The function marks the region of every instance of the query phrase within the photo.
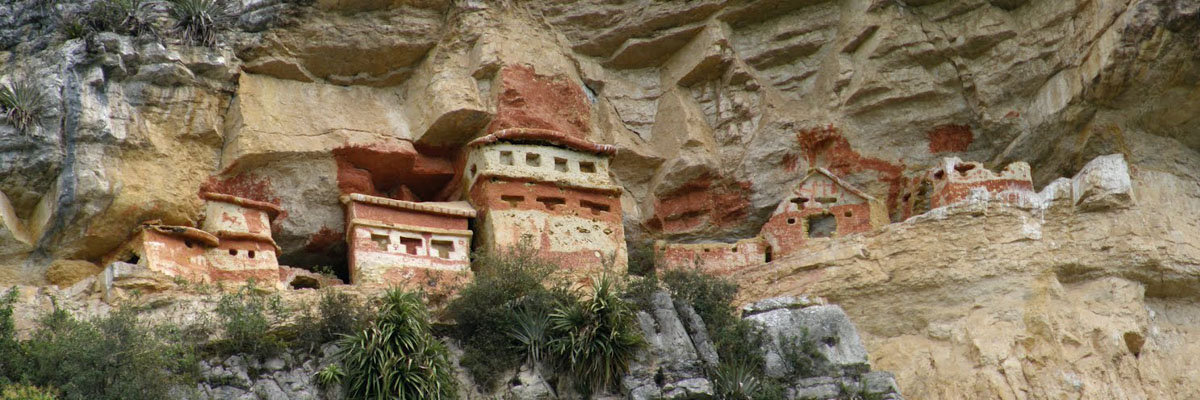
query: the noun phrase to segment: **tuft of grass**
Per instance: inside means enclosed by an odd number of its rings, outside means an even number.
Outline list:
[[[46,99],[40,90],[29,79],[19,79],[8,85],[0,86],[0,110],[8,121],[22,132],[27,133],[34,127],[39,126],[46,104]]]
[[[619,295],[619,291],[611,279],[606,275],[595,281],[590,295],[574,302],[561,303],[550,315],[551,338],[546,345],[560,371],[565,371],[571,381],[582,394],[589,395],[598,390],[614,388],[622,375],[628,371],[629,364],[646,344],[641,336],[635,317],[635,312]]]
[[[169,0],[171,18],[175,19],[174,29],[186,42],[211,47],[217,43],[217,33],[226,25],[227,15],[224,3],[218,0]]]
[[[51,388],[41,388],[36,386],[21,384],[13,384],[9,385],[0,385],[0,400],[55,400],[59,398],[58,391]]]
[[[154,26],[146,15],[145,11],[152,3],[147,0],[97,0],[90,7],[83,17],[83,23],[88,33],[99,32],[112,32],[120,34],[135,35],[148,34],[157,36]]]
[[[330,364],[318,371],[315,378],[318,384],[323,387],[328,388],[342,383],[346,375],[345,371],[337,364]]]
[[[367,328],[340,341],[339,359],[345,371],[344,382],[348,398],[443,399],[456,398],[456,381],[451,370],[447,348],[431,334],[428,309],[416,293],[394,289],[385,294],[377,320]]]

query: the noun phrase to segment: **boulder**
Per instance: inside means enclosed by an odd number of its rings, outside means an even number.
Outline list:
[[[1075,207],[1083,211],[1096,211],[1117,208],[1124,208],[1129,206],[1133,203],[1132,185],[1128,166],[1122,154],[1112,154],[1098,157],[1088,162],[1072,180],[1072,190]]]

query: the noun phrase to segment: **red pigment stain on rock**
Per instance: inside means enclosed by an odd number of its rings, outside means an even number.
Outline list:
[[[1015,118],[1020,117],[1020,113],[1015,110],[1011,110],[1013,111],[1009,111],[1005,116],[1007,118]]]
[[[750,203],[747,197],[752,185],[748,182],[732,182],[715,180],[711,177],[700,177],[664,195],[658,196],[655,201],[655,213],[647,223],[650,228],[667,233],[678,233],[701,229],[706,225],[718,228],[726,227],[740,222],[747,216]]]
[[[489,133],[508,128],[535,128],[555,130],[570,136],[585,138],[589,132],[590,108],[585,95],[579,84],[562,75],[546,76],[536,74],[531,66],[523,65],[511,65],[503,68],[499,74],[499,84],[501,88],[497,101],[497,113],[485,130]]]
[[[959,152],[966,151],[973,140],[973,134],[969,126],[965,125],[949,124],[936,127],[928,133],[929,142],[929,149],[931,153],[954,152]]]
[[[791,153],[789,153],[784,155],[782,162],[786,171],[790,172],[794,172],[798,165],[798,155]]]
[[[881,159],[862,156],[851,147],[848,141],[833,124],[800,131],[797,135],[797,139],[810,166],[825,168],[835,175],[842,177],[852,174],[867,171],[875,172],[879,180],[889,186],[886,204],[889,210],[896,205],[899,195],[906,182],[902,176],[904,169],[903,164],[894,164]]]
[[[306,252],[315,253],[324,252],[343,241],[344,232],[336,231],[327,227],[322,227],[316,234],[312,236],[304,248]]]
[[[451,157],[424,154],[408,143],[399,145],[379,144],[345,146],[333,150],[338,170],[338,188],[343,193],[359,193],[411,201],[433,201],[440,200],[439,195],[456,174]]]
[[[269,180],[247,173],[243,173],[227,178],[221,179],[215,176],[208,179],[201,187],[199,193],[207,192],[225,194],[252,200],[270,203],[279,206],[281,202],[280,198],[274,195]],[[283,210],[276,219],[276,221],[284,219],[288,214],[287,210]]]

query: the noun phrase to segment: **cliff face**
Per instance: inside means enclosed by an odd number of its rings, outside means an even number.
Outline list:
[[[46,284],[46,271],[66,259],[95,261],[117,248],[143,220],[194,226],[202,213],[201,190],[213,190],[279,205],[285,211],[274,227],[283,265],[345,267],[344,223],[338,195],[351,191],[438,201],[462,198],[451,189],[463,173],[456,163],[463,144],[485,132],[515,126],[552,129],[619,148],[611,168],[619,185],[628,238],[731,241],[753,235],[809,168],[822,167],[883,202],[894,223],[876,233],[837,239],[803,257],[783,259],[741,277],[747,301],[780,294],[817,294],[841,304],[857,324],[878,368],[892,371],[912,398],[1195,397],[1195,335],[1200,196],[1200,2],[1188,0],[987,1],[558,1],[320,0],[308,5],[279,0],[229,1],[229,20],[215,48],[187,45],[167,33],[161,39],[104,33],[67,41],[57,17],[82,10],[85,2],[54,5],[48,12],[32,1],[0,4],[0,82],[31,81],[47,99],[38,128],[25,132],[0,122],[0,283]],[[989,205],[901,221],[905,190],[913,180],[946,155],[996,166],[1026,160],[1037,188],[1075,173],[1096,156],[1120,152],[1131,167],[1135,197],[1128,207],[1076,212],[1074,206],[1029,210]],[[166,29],[166,6],[154,2],[145,12]]]

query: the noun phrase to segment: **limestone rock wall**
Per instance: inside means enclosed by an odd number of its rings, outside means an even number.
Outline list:
[[[1029,162],[1035,188],[1076,173],[1097,155],[1121,153],[1132,170],[1135,207],[1078,214],[976,211],[888,226],[881,232],[811,253],[842,269],[783,268],[775,277],[749,277],[748,298],[810,291],[839,301],[864,328],[866,345],[916,398],[955,398],[966,393],[1018,398],[1076,391],[1103,396],[1188,394],[1189,378],[1171,371],[1196,353],[1182,339],[1192,328],[1189,300],[1197,285],[1193,254],[1200,145],[1200,25],[1196,0],[896,0],[620,1],[230,0],[228,23],[214,49],[184,44],[171,34],[164,2],[153,1],[145,12],[164,32],[159,39],[103,33],[68,41],[56,16],[77,12],[91,1],[55,2],[48,12],[27,0],[0,3],[0,82],[31,81],[47,99],[38,128],[25,133],[0,120],[0,125],[0,283],[46,284],[45,272],[57,260],[96,260],[117,248],[143,220],[194,226],[200,222],[203,189],[279,204],[286,211],[273,226],[284,265],[345,267],[344,223],[337,195],[350,191],[427,200],[459,200],[461,145],[492,127],[522,124],[556,128],[619,148],[610,168],[621,189],[625,229],[630,238],[733,242],[755,235],[780,200],[811,167],[823,167],[882,201],[894,216],[904,187],[943,156],[981,162],[993,169],[1017,161]],[[1120,342],[1098,338],[1095,329],[1123,324],[1149,340],[1133,361],[1098,360],[1121,352]],[[1081,293],[1100,293],[1106,284],[1125,297],[1089,300],[1117,313],[1090,318]],[[1119,382],[1110,393],[1089,386],[1105,379]],[[884,271],[910,271],[920,277],[904,280]],[[1026,319],[1004,305],[1032,310]],[[845,273],[846,280],[813,279]]]

